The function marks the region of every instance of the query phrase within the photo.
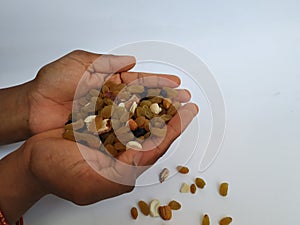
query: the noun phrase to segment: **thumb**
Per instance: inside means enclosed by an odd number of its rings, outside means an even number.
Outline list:
[[[104,55],[97,55],[93,53],[88,53],[93,57],[97,56],[90,65],[87,71],[84,72],[77,86],[75,99],[83,96],[87,93],[89,89],[93,88],[97,88],[101,87],[108,76],[115,73],[127,71],[134,67],[136,62],[135,57],[131,56]]]
[[[127,55],[122,56],[112,55],[107,55],[103,54],[105,55],[100,55],[93,63],[93,68],[96,73],[104,73],[109,74],[127,71],[134,67],[136,63],[136,61],[135,57],[131,56],[125,56]]]

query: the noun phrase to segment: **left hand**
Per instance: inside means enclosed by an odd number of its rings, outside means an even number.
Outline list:
[[[176,114],[167,125],[167,135],[162,139],[158,140],[149,138],[142,144],[144,149],[149,149],[146,151],[138,151],[130,149],[122,153],[115,159],[106,154],[88,147],[62,138],[63,129],[58,129],[45,132],[34,136],[27,141],[27,148],[25,152],[28,163],[28,167],[35,180],[46,193],[51,193],[80,205],[84,205],[94,203],[101,200],[115,196],[131,191],[134,187],[136,179],[141,173],[155,163],[167,150],[172,143],[186,128],[198,112],[197,106],[192,103],[188,103],[178,109]]]
[[[34,80],[30,82],[30,89],[28,94],[29,110],[29,127],[31,134],[36,134],[45,131],[62,127],[67,120],[68,116],[72,109],[72,106],[75,93],[78,86],[80,84],[83,91],[78,95],[84,95],[89,89],[99,87],[102,85],[106,77],[111,74],[126,71],[132,68],[135,64],[135,58],[130,56],[122,56],[104,55],[96,54],[79,50],[76,50],[49,64],[41,68]]]

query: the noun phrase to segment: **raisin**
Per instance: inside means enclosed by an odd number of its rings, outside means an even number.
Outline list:
[[[65,125],[73,123],[72,122],[72,120],[68,120],[65,124]]]
[[[135,137],[137,137],[137,138],[146,134],[148,132],[143,128],[138,127],[136,130],[132,131]]]
[[[167,91],[164,89],[162,89],[160,93],[161,96],[166,97],[167,97]]]

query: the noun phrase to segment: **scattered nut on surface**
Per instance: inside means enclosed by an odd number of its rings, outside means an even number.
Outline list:
[[[138,216],[138,212],[136,207],[132,207],[131,210],[131,214],[132,218],[136,220]]]
[[[232,222],[232,218],[230,217],[225,217],[223,218],[219,221],[219,224],[222,225],[227,225],[231,223]]]
[[[190,186],[186,183],[182,183],[182,185],[180,189],[180,192],[183,193],[189,193],[190,191]]]
[[[159,212],[158,209],[160,206],[160,201],[156,199],[155,199],[151,201],[150,204],[150,216],[154,217],[158,217],[159,216]]]
[[[148,216],[150,212],[150,209],[148,204],[144,201],[139,201],[138,204],[139,207],[141,212],[146,216]]]
[[[164,220],[170,220],[172,217],[172,211],[170,207],[171,206],[165,205],[167,206],[160,206],[158,209],[160,217]]]
[[[228,186],[229,184],[225,182],[224,182],[220,184],[219,191],[220,195],[225,197],[226,195],[227,197],[228,191]]]
[[[206,213],[203,217],[202,221],[202,225],[210,225],[210,220],[208,215]]]
[[[196,192],[196,185],[195,184],[191,184],[190,187],[190,192],[193,194],[197,193]]]
[[[168,205],[168,207],[169,205],[171,209],[174,210],[179,210],[181,208],[181,204],[178,202],[174,200],[173,200],[169,202]]]
[[[161,183],[165,181],[169,175],[169,170],[166,168],[165,168],[160,172],[159,177],[159,179]]]
[[[189,173],[189,168],[185,166],[177,166],[177,168],[176,168],[179,173],[185,174]]]
[[[195,183],[197,187],[203,189],[206,184],[206,182],[201,178],[198,177],[195,179]]]

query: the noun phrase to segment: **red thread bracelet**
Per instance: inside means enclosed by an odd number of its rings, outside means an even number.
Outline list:
[[[6,220],[1,210],[0,211],[0,225],[9,225]],[[16,225],[24,225],[23,217],[21,217],[16,223]]]
[[[6,221],[6,220],[1,210],[0,211],[0,225],[9,225]]]
[[[23,218],[22,216],[19,220],[19,221],[16,222],[16,225],[24,225]]]

